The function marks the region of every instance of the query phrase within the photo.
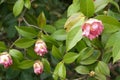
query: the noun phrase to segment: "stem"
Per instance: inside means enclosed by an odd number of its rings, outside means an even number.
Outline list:
[[[42,31],[43,30],[38,27],[34,25],[29,24],[23,16],[22,18],[23,20],[27,26],[31,26],[38,29]]]

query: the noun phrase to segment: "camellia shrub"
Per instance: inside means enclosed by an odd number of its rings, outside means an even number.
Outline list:
[[[0,35],[1,39],[0,44],[0,80],[120,80],[119,72],[120,73],[119,67],[120,67],[119,59],[120,61],[120,21],[119,23],[120,17],[119,0],[73,0],[69,7],[68,4],[58,0],[54,1],[55,0],[40,0],[42,1],[36,0],[1,0],[0,3],[1,10],[0,17],[2,19],[0,22],[0,28],[1,30]],[[10,6],[9,8],[5,6]],[[65,13],[62,12],[65,11]]]

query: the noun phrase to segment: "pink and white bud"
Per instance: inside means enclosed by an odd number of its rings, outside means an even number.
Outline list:
[[[34,70],[34,73],[37,74],[37,75],[42,73],[43,71],[43,66],[42,62],[40,62],[39,60],[35,62],[33,66]]]
[[[94,19],[90,19],[86,21],[82,26],[82,35],[85,36],[91,40],[92,40],[97,37],[101,34],[104,28],[102,22],[100,20]]]
[[[0,64],[4,65],[4,68],[8,68],[11,64],[12,65],[13,62],[11,57],[7,52],[3,52],[2,54],[1,52],[0,59]]]
[[[36,41],[34,50],[37,54],[38,55],[42,56],[48,52],[47,49],[47,47],[44,41],[40,39]]]

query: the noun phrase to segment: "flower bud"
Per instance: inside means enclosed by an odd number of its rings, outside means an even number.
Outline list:
[[[40,40],[37,40],[36,44],[35,42],[35,46],[34,50],[37,54],[38,55],[42,56],[48,52],[47,49],[47,47],[44,41],[39,39]]]
[[[36,61],[33,66],[34,70],[34,73],[37,74],[37,75],[42,73],[43,71],[43,66],[42,62],[38,61]]]
[[[91,77],[95,75],[95,73],[96,72],[92,71],[89,73],[89,77],[90,75]]]
[[[88,20],[83,24],[82,29],[82,35],[85,36],[91,40],[92,40],[97,37],[101,34],[104,28],[103,29],[103,25],[101,21],[96,19],[90,19]]]
[[[12,63],[12,58],[11,57],[7,52],[3,52],[2,54],[1,52],[0,59],[0,64],[4,65],[4,68],[8,68],[11,64],[12,66],[13,61]]]

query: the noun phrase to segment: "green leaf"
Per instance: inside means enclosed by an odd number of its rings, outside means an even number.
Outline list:
[[[30,60],[25,60],[21,62],[18,66],[18,68],[23,69],[27,69],[32,67],[34,63],[34,61]]]
[[[36,54],[33,47],[29,47],[31,48],[27,48],[27,56],[33,59],[35,59],[39,58],[39,55]]]
[[[65,80],[66,76],[66,69],[65,65],[61,62],[59,67],[59,71],[58,74],[61,79],[61,80]]]
[[[6,46],[4,42],[2,41],[0,41],[0,52],[2,50],[6,50]]]
[[[110,52],[105,52],[102,57],[102,61],[106,63],[110,63],[109,62],[112,56],[112,53]]]
[[[43,35],[41,36],[44,41],[53,45],[57,46],[58,47],[59,46],[56,40],[50,36],[46,35]]]
[[[69,17],[65,23],[64,27],[66,30],[68,32],[74,28],[78,26],[81,26],[83,23],[85,19],[85,16],[83,14],[79,12],[80,13],[76,13]]]
[[[66,18],[61,18],[63,19],[58,19],[54,24],[55,28],[59,29],[63,29],[64,25],[66,21]]]
[[[110,76],[110,72],[109,68],[107,64],[101,61],[99,61],[98,64],[95,69],[95,72],[100,73],[104,75]]]
[[[46,16],[45,18],[44,12],[41,12],[38,17],[37,20],[38,26],[42,28],[46,25]]]
[[[120,41],[119,43],[120,38],[118,39],[116,39],[116,41],[113,45],[112,53],[113,59],[113,63],[114,63],[120,59]]]
[[[60,60],[61,58],[62,60],[62,55],[57,47],[53,45],[52,48],[52,54],[55,58]]]
[[[25,4],[24,4],[26,8],[30,9],[31,5],[31,1],[29,0],[25,0]]]
[[[9,52],[10,55],[15,58],[19,60],[22,60],[23,58],[23,54],[19,51],[15,49],[11,49]]]
[[[119,13],[120,11],[119,4],[115,1],[114,0],[110,0],[111,5],[112,3],[117,9]]]
[[[79,66],[75,68],[75,71],[80,74],[89,74],[89,69],[87,67],[83,66]]]
[[[118,20],[120,20],[120,14],[116,12],[109,10],[108,9],[107,15],[115,18]]]
[[[63,80],[66,78],[66,69],[63,63],[61,62],[59,63],[58,63],[54,71],[53,76],[54,80],[58,80],[58,77],[62,78],[60,79]]]
[[[64,62],[68,64],[69,64],[75,61],[78,56],[78,54],[71,52],[67,53],[66,53],[63,58],[63,62]]]
[[[36,37],[38,33],[37,33],[35,29],[31,27],[22,26],[18,27],[16,25],[16,30],[17,28],[18,33],[24,37],[28,38],[32,38]]]
[[[67,14],[68,17],[74,14],[75,13],[77,13],[80,9],[80,0],[74,0],[72,4],[68,7]]]
[[[89,17],[93,16],[95,8],[94,9],[94,5],[93,0],[80,0],[80,10],[83,14],[84,12],[84,16],[85,14],[88,18]]]
[[[36,16],[31,13],[25,13],[24,17],[29,24],[37,26],[37,20]]]
[[[79,42],[82,38],[82,31],[80,27],[78,27],[80,26],[76,27],[69,32],[68,32],[66,41],[66,45],[67,51],[68,51],[76,45],[78,41]]]
[[[89,65],[95,63],[100,56],[100,52],[95,50],[92,55],[84,60],[81,60],[80,63],[81,64],[85,65]]]
[[[86,47],[86,45],[85,41],[81,40],[80,40],[75,47],[75,50],[76,48],[78,52],[79,52]]]
[[[94,17],[102,21],[104,25],[104,32],[107,33],[112,33],[117,31],[120,30],[120,22],[118,22],[118,20],[112,17],[103,15],[99,15],[99,16]]]
[[[53,33],[57,30],[56,29],[54,26],[50,25],[45,25],[43,28],[43,30],[49,33]]]
[[[96,72],[95,73],[95,78],[98,80],[106,80],[106,76],[100,73]]]
[[[94,2],[95,8],[95,12],[97,12],[101,10],[107,6],[107,4],[111,1],[109,0],[97,0]]]
[[[94,49],[89,47],[85,48],[79,53],[79,55],[77,62],[78,61],[84,60],[91,56],[94,52]]]
[[[105,48],[107,48],[112,47],[115,42],[119,39],[120,39],[119,35],[120,37],[120,31],[118,32],[117,32],[111,35],[106,44]]]
[[[59,62],[55,68],[54,72],[52,76],[53,76],[54,80],[58,80],[59,75],[58,77],[58,75],[60,63]]]
[[[66,40],[66,31],[62,29],[56,31],[51,35],[54,39],[59,40],[61,41]]]
[[[24,4],[24,0],[17,0],[13,7],[13,13],[16,17],[17,16],[22,12]]]
[[[47,59],[43,58],[42,57],[42,61],[44,66],[44,71],[48,73],[50,73],[50,69],[51,71],[50,65]]]
[[[35,40],[26,38],[20,38],[22,39],[17,39],[19,40],[15,41],[15,46],[19,47],[20,48],[27,48],[31,46],[35,43]]]

